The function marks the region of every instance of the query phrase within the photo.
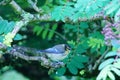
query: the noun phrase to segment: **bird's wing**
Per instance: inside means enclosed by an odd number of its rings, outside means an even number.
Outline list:
[[[53,47],[54,48],[49,48],[45,50],[43,50],[47,53],[59,54],[63,53],[63,51],[61,52],[60,50]]]

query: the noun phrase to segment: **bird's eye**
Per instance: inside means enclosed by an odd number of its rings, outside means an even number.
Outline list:
[[[65,44],[65,50],[70,50],[70,46],[69,46]]]

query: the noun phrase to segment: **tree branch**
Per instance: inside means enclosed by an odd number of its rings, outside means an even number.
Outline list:
[[[11,47],[11,49],[9,50],[7,50],[7,46],[0,42],[0,50],[5,52],[3,53],[5,54],[9,54],[15,57],[17,57],[24,60],[29,61],[36,61],[41,62],[41,65],[47,68],[57,68],[65,66],[65,64],[64,63],[60,61],[56,62],[53,61],[48,58],[45,53],[43,53],[39,52],[39,50],[32,48],[27,47],[15,46]],[[29,56],[28,53],[31,53],[32,55],[33,56]],[[0,57],[1,60],[2,57],[1,56],[4,54],[1,54]]]
[[[37,50],[33,48],[25,47],[17,46],[13,46],[11,49],[11,50],[6,51],[6,53],[11,55],[22,59],[28,61],[36,61],[41,62],[41,65],[47,68],[57,68],[65,66],[65,64],[63,62],[59,61],[60,62],[55,62],[49,59],[46,55],[46,54],[38,52],[40,50]],[[30,56],[26,53],[30,53],[34,55]]]
[[[104,12],[102,10],[101,12],[89,18],[84,17],[86,18],[78,18],[75,22],[68,17],[69,18],[66,18],[65,22],[68,23],[72,23],[70,22],[75,23],[76,23],[84,21],[92,21],[102,19],[108,18],[104,16]],[[51,20],[51,13],[49,13],[45,14],[45,13],[42,15],[41,16],[38,12],[38,14],[31,14],[31,16],[35,16],[31,19],[34,21],[38,20],[39,21],[53,21],[55,20]],[[24,13],[25,11],[22,9],[20,7],[14,0],[11,1],[13,2],[10,2],[10,3],[15,10],[20,13]],[[35,3],[30,0],[28,0],[28,3],[31,4],[36,11],[41,13],[41,9],[39,9],[36,5],[36,3]],[[27,11],[26,13],[28,13]],[[43,11],[42,10],[42,12],[43,12]],[[29,14],[30,14],[30,13],[29,12]]]

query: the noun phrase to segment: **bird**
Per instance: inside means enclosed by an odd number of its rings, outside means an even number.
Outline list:
[[[50,48],[43,50],[39,50],[39,52],[44,53],[45,53],[45,54],[50,60],[55,61],[60,61],[66,58],[70,52],[71,48],[66,44],[60,44],[56,45]]]

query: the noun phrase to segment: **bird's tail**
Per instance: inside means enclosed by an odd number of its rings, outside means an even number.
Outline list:
[[[37,53],[40,54],[46,52],[43,50],[38,50]]]

